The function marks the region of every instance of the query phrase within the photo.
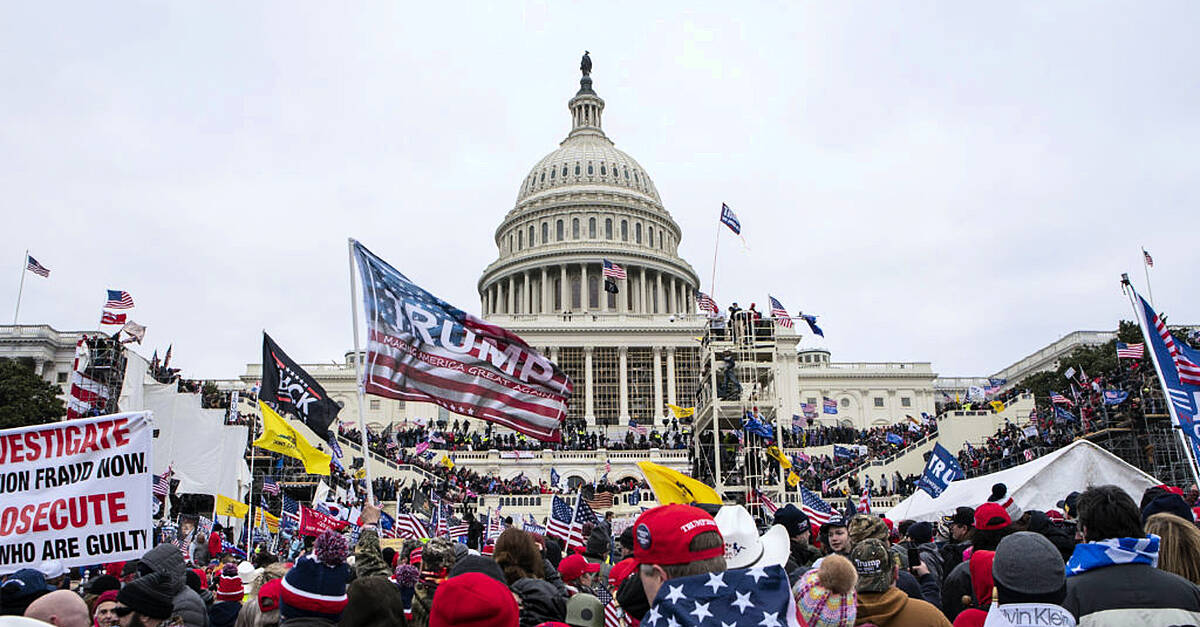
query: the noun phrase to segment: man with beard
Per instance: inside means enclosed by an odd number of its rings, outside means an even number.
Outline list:
[[[117,595],[118,604],[114,611],[118,616],[119,627],[157,627],[168,624],[183,624],[177,617],[173,617],[173,596],[171,592],[171,581],[168,575],[160,573],[153,573],[135,579],[124,586]]]

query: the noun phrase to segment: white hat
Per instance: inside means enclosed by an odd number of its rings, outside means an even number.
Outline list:
[[[263,571],[262,567],[257,569],[248,561],[244,560],[237,566],[238,576],[243,583],[244,593],[249,594],[255,580]]]
[[[740,506],[722,506],[715,517],[718,527],[724,539],[726,564],[728,569],[738,569],[753,566],[785,565],[790,554],[789,538],[785,527],[781,525],[774,525],[760,537],[753,518],[745,508]]]
[[[43,575],[46,580],[50,580],[68,574],[61,560],[55,559],[39,562],[38,569]]]

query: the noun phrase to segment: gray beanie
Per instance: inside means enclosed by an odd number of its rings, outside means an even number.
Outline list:
[[[1050,594],[1062,589],[1065,584],[1065,564],[1059,551],[1047,538],[1037,533],[1027,531],[1014,533],[1002,539],[995,552],[993,564],[993,579],[997,584],[1015,592],[1033,595]]]

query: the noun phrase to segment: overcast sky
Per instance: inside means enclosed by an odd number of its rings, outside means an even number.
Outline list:
[[[708,287],[719,206],[726,201],[740,216],[749,251],[723,233],[715,294],[719,304],[764,302],[769,291],[790,309],[818,313],[835,361],[921,360],[945,376],[990,374],[1075,329],[1112,329],[1132,312],[1117,285],[1122,271],[1144,285],[1139,246],[1152,252],[1154,296],[1174,322],[1200,321],[1197,191],[1200,171],[1200,5],[1191,2],[1115,3],[564,3],[354,3],[351,9],[317,2],[9,3],[0,6],[0,189],[6,226],[0,249],[11,283],[0,292],[0,311],[12,312],[24,248],[53,271],[49,280],[28,276],[20,321],[71,329],[95,328],[106,287],[128,290],[138,303],[131,317],[149,327],[145,354],[174,342],[174,363],[194,377],[234,377],[259,358],[264,327],[300,362],[340,360],[351,345],[346,237],[355,236],[427,290],[477,313],[476,279],[497,254],[493,236],[527,171],[570,130],[566,103],[578,87],[579,55],[593,52],[595,89],[606,101],[605,131],[651,173],[666,207],[683,228],[681,251]]]

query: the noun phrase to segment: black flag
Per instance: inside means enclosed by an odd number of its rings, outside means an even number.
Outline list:
[[[619,291],[617,283],[613,279],[605,277],[604,283],[605,281],[604,287],[605,291],[612,294],[617,294]]]
[[[263,341],[263,367],[260,398],[275,404],[281,412],[289,412],[298,417],[323,440],[328,440],[329,427],[336,418],[340,408],[314,379],[281,350],[279,346],[264,332]]]

